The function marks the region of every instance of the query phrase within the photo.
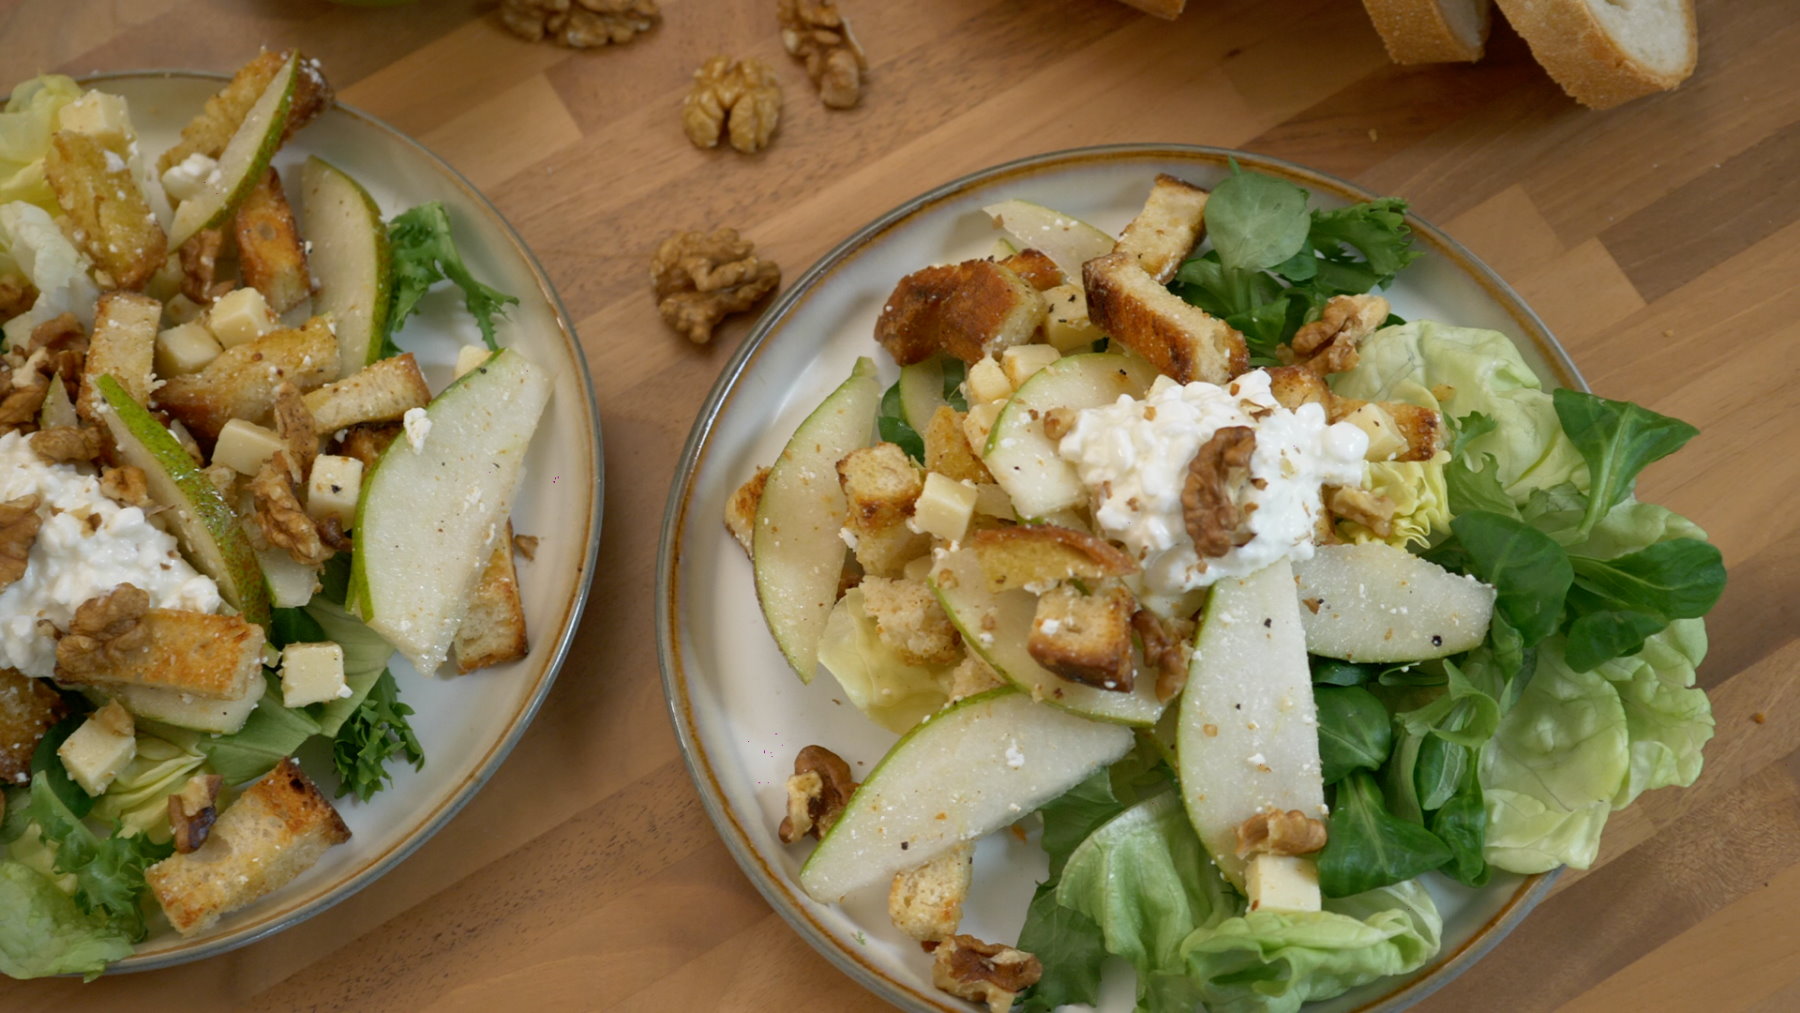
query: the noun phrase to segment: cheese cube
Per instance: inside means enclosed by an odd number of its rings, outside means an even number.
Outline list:
[[[1096,341],[1105,336],[1089,320],[1085,291],[1078,284],[1065,284],[1043,291],[1043,297],[1048,307],[1048,312],[1043,325],[1046,341],[1065,355],[1085,351]]]
[[[280,675],[284,705],[293,708],[349,697],[353,693],[345,682],[343,649],[338,643],[324,642],[320,643],[292,643],[283,648]]]
[[[61,130],[90,136],[106,147],[122,151],[131,142],[131,130],[125,99],[121,96],[95,91],[90,91],[63,107],[58,114],[57,127]]]
[[[306,500],[306,512],[317,521],[335,520],[343,530],[349,530],[353,524],[361,487],[364,465],[360,459],[331,455],[320,455],[314,461],[308,481]]]
[[[164,316],[173,324],[182,324],[200,319],[204,312],[204,308],[184,294],[176,294],[165,303]]]
[[[482,364],[494,353],[483,345],[466,345],[459,348],[454,367],[454,378],[460,378]]]
[[[1002,369],[1015,389],[1020,386],[1034,373],[1058,360],[1062,354],[1055,348],[1041,343],[1007,347],[1003,352],[1001,358]]]
[[[276,451],[285,448],[285,442],[272,430],[238,419],[231,419],[222,428],[214,448],[212,463],[225,465],[247,476],[254,476]]]
[[[223,347],[230,348],[259,338],[276,328],[277,322],[260,291],[253,288],[237,288],[215,300],[207,316],[207,325]]]
[[[975,484],[950,479],[936,472],[928,472],[921,492],[914,504],[914,511],[910,526],[915,530],[952,542],[959,542],[965,534],[972,515],[978,494]]]
[[[1364,459],[1371,461],[1388,461],[1408,448],[1408,442],[1400,434],[1391,415],[1376,403],[1365,403],[1339,420],[1356,426],[1369,436],[1369,444]]]
[[[1311,857],[1260,853],[1250,857],[1246,866],[1245,880],[1250,912],[1264,909],[1307,912],[1321,910],[1321,895],[1316,864]]]
[[[964,434],[972,448],[979,454],[985,449],[989,433],[1004,405],[1004,402],[991,401],[980,403],[973,403],[963,419]]]
[[[154,360],[157,374],[163,378],[198,372],[220,354],[222,347],[209,329],[196,322],[189,322],[161,331],[156,338]]]
[[[1013,391],[1013,386],[998,362],[989,356],[968,367],[966,382],[969,403],[988,402],[1009,398]]]
[[[102,795],[115,778],[136,755],[137,746],[134,723],[130,714],[115,700],[98,709],[72,734],[62,743],[57,752],[70,776],[90,796]]]

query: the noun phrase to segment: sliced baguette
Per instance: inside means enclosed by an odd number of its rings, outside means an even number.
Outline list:
[[[1527,41],[1535,58],[1569,95],[1590,108],[1607,109],[1643,95],[1674,88],[1693,73],[1697,57],[1697,36],[1693,0],[1634,0],[1630,4],[1602,0],[1496,0],[1510,24]]]
[[[1381,37],[1391,60],[1398,64],[1475,61],[1481,58],[1491,22],[1491,0],[1363,0],[1367,13]]]

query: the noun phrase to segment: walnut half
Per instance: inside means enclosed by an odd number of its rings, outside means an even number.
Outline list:
[[[866,57],[834,0],[779,0],[778,13],[784,49],[804,65],[809,78],[818,89],[822,103],[830,108],[844,109],[856,106],[861,96],[863,75],[867,69]]]
[[[767,147],[779,122],[781,99],[779,84],[768,65],[754,58],[737,61],[725,56],[714,56],[694,73],[693,83],[682,109],[683,128],[691,142],[700,148],[714,148],[723,139],[741,153],[753,153]]]
[[[787,781],[787,812],[778,829],[778,837],[784,843],[792,843],[809,834],[821,839],[836,822],[857,786],[846,763],[838,755],[822,746],[808,744],[796,756],[793,775]]]
[[[216,817],[216,802],[222,783],[222,777],[216,774],[194,775],[181,791],[168,797],[168,808],[173,840],[177,852],[185,854],[195,851],[205,843]]]
[[[727,315],[748,310],[780,285],[780,268],[774,263],[755,256],[753,243],[740,237],[734,229],[722,228],[710,233],[683,231],[671,234],[660,244],[652,260],[651,273],[659,311],[665,322],[697,344],[707,343],[719,322]]]
[[[36,493],[0,503],[0,590],[22,578],[27,569],[29,554],[41,527],[42,517],[37,511],[42,499]]]
[[[1219,428],[1211,438],[1200,447],[1191,461],[1182,496],[1186,529],[1200,557],[1222,557],[1239,543],[1245,518],[1232,490],[1247,479],[1255,442],[1255,431],[1245,425]]]
[[[1311,854],[1324,848],[1329,836],[1324,823],[1297,810],[1260,812],[1238,825],[1236,852],[1240,858],[1260,853],[1293,856]]]
[[[117,586],[106,594],[89,599],[78,606],[73,615],[68,633],[59,640],[56,647],[56,666],[59,678],[69,676],[68,681],[83,681],[78,677],[91,673],[103,673],[128,664],[131,655],[146,648],[149,643],[149,631],[140,622],[150,606],[149,593],[127,582]]]
[[[505,27],[519,37],[532,41],[547,39],[570,48],[588,48],[626,43],[658,24],[662,18],[656,0],[502,0],[499,17]]]
[[[1036,983],[1042,977],[1043,967],[1033,954],[999,944],[989,944],[969,935],[952,935],[934,950],[933,982],[936,987],[956,997],[986,1003],[991,1013],[1007,1013],[1019,992]]]

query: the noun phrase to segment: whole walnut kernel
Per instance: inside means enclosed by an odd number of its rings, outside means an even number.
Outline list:
[[[862,78],[867,69],[866,57],[834,0],[778,0],[778,15],[783,43],[787,51],[804,65],[810,79],[819,90],[821,100],[827,107],[841,109],[854,107],[861,98]]]
[[[724,138],[740,153],[755,153],[768,145],[779,122],[781,98],[779,85],[769,67],[757,58],[735,61],[725,56],[714,56],[695,72],[693,83],[682,109],[683,128],[691,142],[702,148],[714,148]]]
[[[780,285],[780,267],[754,255],[754,245],[727,227],[708,234],[696,231],[677,232],[663,240],[652,260],[652,279],[661,314],[666,323],[696,343],[708,343],[718,322],[728,314],[747,310]]]
[[[80,681],[79,676],[110,671],[132,654],[146,648],[149,643],[149,631],[139,623],[151,605],[146,591],[128,583],[119,585],[104,595],[91,598],[78,606],[72,618],[69,632],[58,641],[56,648],[56,670],[59,678],[69,677],[69,681]]]
[[[531,41],[549,40],[570,48],[589,48],[626,43],[660,23],[661,15],[655,0],[501,0],[500,18],[504,26],[516,35]]]
[[[41,526],[42,518],[38,511],[41,499],[36,493],[0,502],[0,590],[20,579],[27,570],[29,554]]]

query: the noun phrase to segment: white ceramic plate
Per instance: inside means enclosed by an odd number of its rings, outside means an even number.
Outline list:
[[[353,835],[293,883],[187,940],[164,928],[112,971],[153,969],[217,954],[279,931],[323,910],[384,874],[443,826],[492,774],[524,731],[553,682],[585,602],[600,535],[601,454],[597,414],[582,352],[549,281],[516,234],[480,194],[441,159],[387,125],[351,108],[332,108],[294,136],[275,159],[291,197],[297,193],[299,163],[314,153],[349,173],[371,192],[388,218],[418,203],[440,200],[449,211],[459,249],[477,277],[521,299],[499,326],[498,339],[554,375],[554,392],[530,449],[513,516],[517,531],[543,539],[534,562],[520,562],[520,581],[532,647],[522,661],[454,678],[423,677],[396,654],[391,667],[428,760],[421,771],[393,761],[394,783],[366,804],[347,797],[336,802]],[[144,72],[90,77],[83,84],[126,97],[145,152],[160,153],[222,83],[222,77],[179,72]],[[421,312],[396,336],[398,345],[415,354],[435,391],[448,383],[458,347],[481,343],[479,328],[462,309],[460,293],[446,285],[425,298]],[[301,763],[329,796],[337,790],[328,751],[315,746],[301,752]]]
[[[811,845],[783,846],[773,833],[785,810],[784,782],[797,749],[812,742],[829,746],[865,774],[896,738],[851,707],[829,674],[805,686],[794,677],[768,634],[758,608],[749,561],[721,523],[726,498],[759,466],[773,462],[795,427],[865,354],[882,363],[884,388],[898,370],[872,340],[874,321],[898,278],[922,266],[986,255],[998,234],[980,208],[1001,198],[1022,197],[1071,214],[1116,234],[1140,207],[1156,172],[1168,172],[1209,188],[1224,177],[1228,154],[1246,169],[1289,178],[1311,192],[1316,206],[1337,207],[1371,196],[1335,178],[1273,159],[1198,147],[1158,145],[1084,149],[1034,157],[974,174],[924,194],[869,224],[822,259],[769,310],[719,380],[690,437],[665,518],[659,574],[659,648],[670,709],[695,783],[726,845],[764,896],[817,949],[869,989],[906,1009],[964,1011],[972,1008],[931,987],[929,958],[888,923],[884,889],[865,890],[837,908],[816,903],[795,888],[795,876]],[[1429,253],[1407,269],[1387,296],[1405,319],[1436,319],[1506,332],[1547,382],[1586,386],[1541,322],[1495,274],[1438,230],[1414,218],[1418,246]],[[1416,1001],[1470,964],[1502,937],[1548,889],[1550,878],[1497,875],[1486,888],[1472,891],[1434,875],[1428,884],[1444,915],[1444,946],[1435,961],[1413,976],[1375,982],[1319,1009],[1398,1008]],[[987,940],[1014,941],[1046,861],[1037,842],[997,833],[979,843],[962,931]],[[1130,1009],[1132,1001],[1129,969],[1109,976],[1105,1009]]]

